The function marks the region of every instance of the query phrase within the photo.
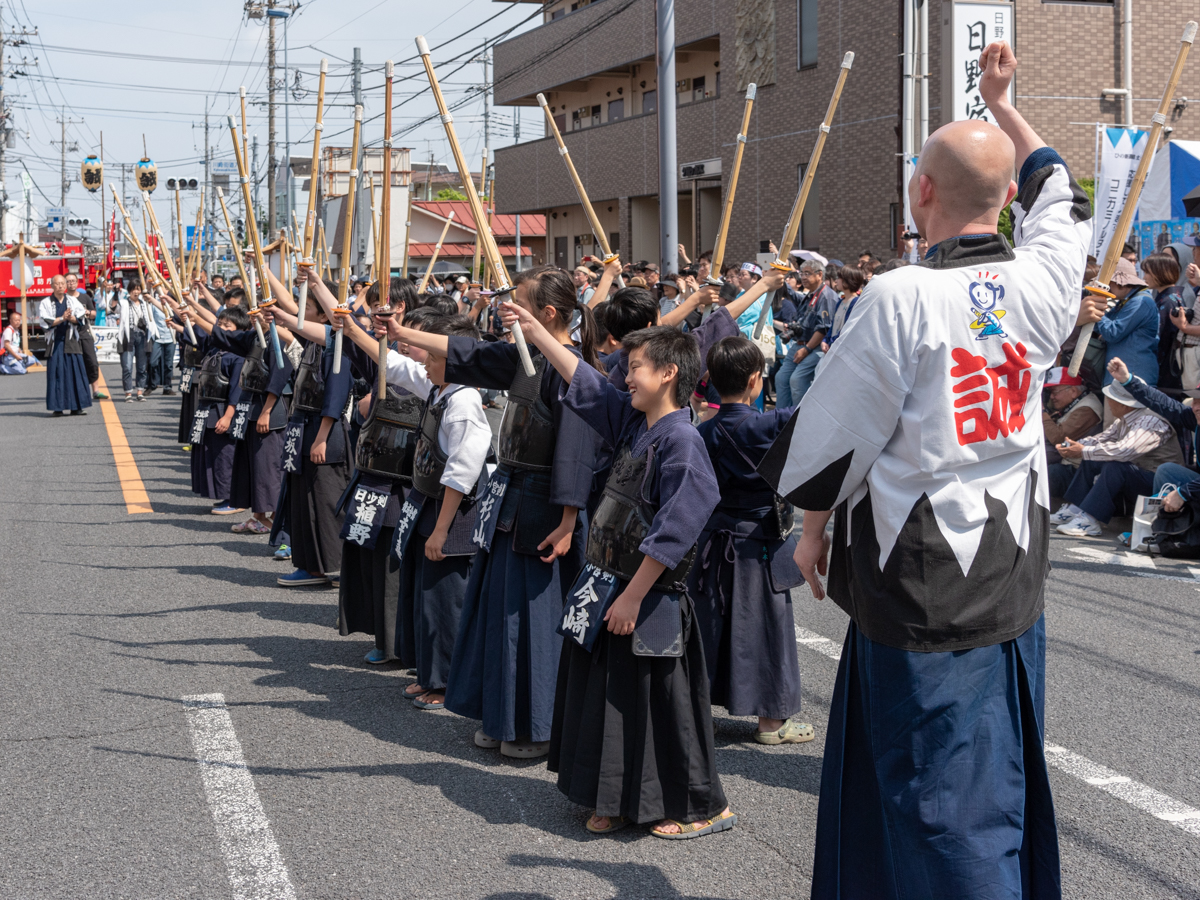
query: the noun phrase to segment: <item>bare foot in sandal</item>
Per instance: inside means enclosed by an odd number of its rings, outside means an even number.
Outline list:
[[[426,688],[418,684],[413,684],[406,687],[403,692],[407,699],[414,699],[428,692]]]
[[[709,820],[700,819],[690,823],[682,823],[666,818],[651,829],[651,833],[656,836],[673,839],[684,839],[729,829],[737,822],[728,805],[723,812]]]

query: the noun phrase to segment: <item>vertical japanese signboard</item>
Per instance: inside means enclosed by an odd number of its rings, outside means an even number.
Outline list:
[[[1092,246],[1090,252],[1098,259],[1103,259],[1110,243],[1113,229],[1123,208],[1148,140],[1148,133],[1140,130],[1097,126],[1102,129],[1100,137],[1099,171],[1096,175]]]
[[[1013,34],[1013,8],[1009,2],[954,2],[946,5],[946,14],[943,21],[946,58],[948,65],[945,81],[951,115],[943,117],[943,121],[954,120],[979,119],[995,123],[982,98],[979,88],[982,72],[979,65],[979,58],[983,50],[992,42],[1005,41],[1015,46]],[[1013,95],[1010,85],[1010,102]]]

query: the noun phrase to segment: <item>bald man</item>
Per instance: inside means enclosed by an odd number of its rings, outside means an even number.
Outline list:
[[[1090,204],[1058,154],[1044,144],[1006,99],[1017,61],[1006,44],[993,44],[981,56],[981,92],[999,126],[972,120],[940,128],[926,143],[908,189],[915,223],[930,244],[922,265],[898,268],[870,281],[793,419],[759,470],[806,514],[795,559],[817,599],[827,570],[829,595],[851,618],[839,666],[825,747],[812,888],[813,898],[1058,898],[1061,892],[1055,819],[1043,751],[1044,648],[1043,589],[1047,569],[1049,503],[1039,401],[1044,376],[1081,313],[1080,291],[1091,231]],[[1015,249],[998,231],[998,213],[1013,199]],[[1104,308],[1089,304],[1084,319],[1096,320]],[[824,531],[836,507],[832,543]]]

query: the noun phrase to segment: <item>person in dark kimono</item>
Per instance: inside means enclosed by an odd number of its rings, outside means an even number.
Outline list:
[[[652,824],[651,834],[676,841],[727,830],[736,824],[717,775],[705,654],[686,583],[701,531],[721,496],[702,441],[690,422],[689,397],[702,369],[695,340],[669,326],[654,326],[625,335],[628,393],[621,391],[559,344],[529,312],[509,302],[500,308],[507,324],[517,321],[569,385],[563,401],[614,449],[613,466],[589,529],[585,567],[569,591],[560,629],[565,639],[557,686],[549,769],[558,773],[558,789],[574,802],[595,809],[586,826],[592,833],[607,834],[631,823]]]
[[[219,331],[230,332],[249,331],[250,319],[242,307],[229,307],[216,317],[198,308],[197,315],[204,320],[204,327],[197,322],[194,328],[198,338],[202,335],[205,353],[198,377],[198,403],[193,417],[191,437],[192,492],[216,501],[211,511],[215,515],[230,515],[242,510],[230,504],[236,440],[230,431],[241,395],[240,377],[244,358],[224,349],[225,344],[212,336]]]
[[[209,339],[224,350],[242,357],[243,361],[239,381],[240,394],[230,431],[236,442],[232,475],[231,506],[251,510],[251,517],[230,527],[234,533],[266,535],[270,533],[282,482],[283,431],[288,420],[288,407],[284,397],[294,372],[290,358],[281,352],[282,368],[269,342],[266,350],[262,347],[254,330],[231,332],[217,329]],[[291,339],[285,330],[282,336]]]
[[[516,345],[430,334],[405,328],[400,340],[433,354],[428,363],[430,380],[509,392],[498,441],[499,466],[477,504],[473,540],[480,549],[473,560],[448,679],[445,703],[448,710],[483,722],[475,737],[476,746],[500,749],[503,755],[515,758],[539,757],[548,753],[553,716],[555,683],[562,643],[558,630],[564,595],[582,566],[582,541],[597,444],[596,435],[561,402],[567,384],[543,356],[534,357],[535,375],[526,375]],[[580,306],[569,274],[545,265],[516,275],[515,299],[537,316],[570,354],[596,367],[594,319],[589,308]],[[580,347],[573,346],[570,322],[579,313]]]
[[[388,351],[387,380],[415,396],[425,395],[414,459],[412,485],[403,507],[392,553],[400,560],[400,588],[403,595],[412,598],[410,623],[416,660],[417,682],[406,687],[403,693],[420,709],[439,709],[445,707],[445,692],[471,561],[476,548],[472,540],[476,488],[491,450],[492,433],[477,389],[434,383],[426,373],[430,354],[410,345],[401,345],[405,352]],[[463,315],[447,315],[426,306],[405,317],[405,326],[427,333],[478,340],[478,329]],[[347,335],[364,350],[377,348],[377,342],[346,317]]]
[[[982,52],[979,91],[999,126],[976,120],[947,123],[927,140],[908,188],[914,222],[931,246],[923,263],[873,277],[793,418],[758,467],[774,488],[805,512],[795,560],[817,600],[827,592],[818,575],[828,570],[828,594],[850,617],[831,702],[818,809],[812,898],[943,898],[1057,900],[1061,895],[1059,848],[1044,746],[1044,713],[1049,504],[1039,398],[1045,375],[1074,326],[1103,317],[1103,301],[1081,304],[1080,291],[1092,229],[1090,202],[1057,153],[1045,145],[1007,99],[1017,61],[1007,43],[993,43]],[[1012,200],[1013,246],[998,230],[998,215]],[[1000,333],[979,325],[980,310],[990,311]],[[832,539],[825,529],[836,508]]]
[[[49,343],[47,355],[46,407],[55,416],[61,416],[66,409],[72,415],[86,415],[85,409],[92,405],[92,395],[84,362],[79,327],[87,312],[80,302],[66,295],[66,281],[60,274],[50,279],[53,295],[40,301],[38,315]]]
[[[378,334],[387,331],[391,321],[415,315],[416,288],[408,279],[392,278],[388,301],[381,306],[377,282],[364,291],[365,301],[372,313],[372,335],[355,326],[346,330],[343,352],[354,376],[372,387],[363,420],[356,447],[355,469],[347,493],[342,532],[342,576],[339,588],[339,634],[365,633],[374,636],[375,645],[364,657],[369,664],[395,663],[408,669],[416,666],[416,652],[412,626],[414,597],[403,589],[400,562],[393,553],[396,529],[407,491],[411,490],[413,457],[424,398],[413,394],[388,377],[387,396],[381,404],[378,394]],[[336,298],[310,273],[309,297],[318,301],[327,314],[336,307]]]
[[[342,517],[338,504],[350,480],[349,442],[345,414],[349,403],[352,383],[351,366],[344,361],[339,373],[333,373],[333,331],[327,323],[324,310],[310,306],[303,329],[287,307],[295,308],[289,294],[273,280],[273,296],[279,304],[262,314],[267,323],[276,318],[294,334],[307,342],[294,381],[292,408],[284,436],[282,467],[285,488],[272,532],[272,540],[284,530],[290,535],[293,572],[276,580],[283,587],[328,586],[342,565]]]
[[[689,587],[704,643],[713,703],[724,707],[734,716],[758,716],[755,739],[762,744],[799,743],[814,739],[813,726],[791,719],[801,709],[801,687],[790,589],[804,582],[793,560],[792,509],[755,470],[793,413],[793,407],[759,413],[752,405],[762,390],[763,355],[755,343],[741,336],[723,339],[710,350],[707,362],[709,381],[721,398],[718,412],[698,428],[717,478],[721,499],[699,538],[697,564],[692,569]]]

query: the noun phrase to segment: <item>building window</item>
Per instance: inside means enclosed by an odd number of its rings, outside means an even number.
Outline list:
[[[820,171],[814,177],[801,219],[799,246],[804,249],[819,250],[819,244],[820,234],[819,230],[820,192]],[[798,165],[798,190],[803,181],[807,167],[807,163]]]
[[[901,228],[902,214],[902,208],[900,203],[892,202],[890,205],[890,249],[897,250],[899,245],[898,239]]]
[[[601,105],[597,104],[591,107],[591,126],[597,126],[601,124]]]
[[[624,98],[608,102],[608,121],[613,122],[624,118]]]
[[[560,133],[566,131],[567,126],[566,121],[566,114],[562,113],[553,117],[556,125]]]
[[[817,66],[818,48],[818,0],[798,0],[798,70]]]
[[[609,236],[610,249],[615,253],[619,252],[620,248],[620,236],[619,232],[611,232]]]
[[[561,18],[565,15],[565,10],[561,8],[551,11],[550,17],[552,21]]]
[[[656,112],[657,108],[657,90],[650,90],[643,93],[643,113],[646,114]]]

